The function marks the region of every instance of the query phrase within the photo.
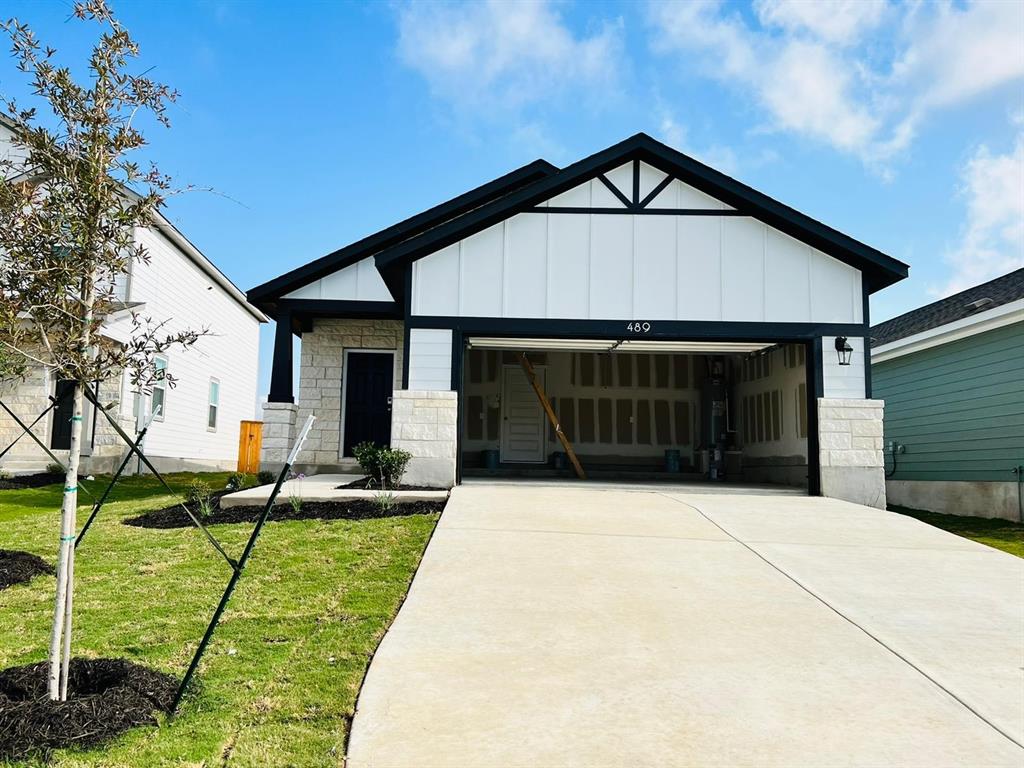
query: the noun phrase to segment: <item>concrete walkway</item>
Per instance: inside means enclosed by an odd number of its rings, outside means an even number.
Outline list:
[[[1023,766],[1024,762],[1024,561],[897,515],[837,501],[778,495],[696,494],[669,487],[646,491],[518,483],[465,485],[454,491],[399,615],[377,651],[360,696],[349,745],[349,768],[571,766]]]

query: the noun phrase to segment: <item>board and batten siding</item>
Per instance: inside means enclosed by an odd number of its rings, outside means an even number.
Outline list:
[[[447,329],[424,329],[414,328],[409,331],[409,380],[407,390],[430,391],[451,390],[452,345],[453,341],[452,331]]]
[[[166,412],[162,421],[154,421],[146,437],[146,452],[149,456],[189,460],[216,461],[233,464],[237,457],[240,421],[256,418],[257,400],[259,321],[159,232],[141,228],[136,236],[148,251],[150,262],[133,264],[130,285],[130,300],[145,302],[139,313],[156,321],[168,320],[163,332],[171,333],[188,328],[195,329],[208,328],[210,332],[185,351],[176,346],[167,352],[168,369],[177,384],[166,391]],[[216,431],[207,430],[209,387],[211,376],[219,381],[219,411]],[[127,385],[121,413],[130,412],[130,399]]]
[[[1012,469],[1024,462],[1024,323],[1019,323],[874,364],[872,369],[874,397],[885,400],[884,428],[886,445],[893,440],[906,445],[906,452],[897,456],[897,468],[891,480],[918,480],[1015,482]],[[892,456],[886,452],[887,471],[892,469]]]
[[[411,314],[425,316],[627,320],[679,320],[861,323],[862,313],[861,272],[754,219],[734,216],[542,213],[521,213],[414,262]]]

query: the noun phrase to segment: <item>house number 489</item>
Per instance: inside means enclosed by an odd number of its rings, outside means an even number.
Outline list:
[[[651,330],[651,324],[647,322],[634,321],[627,324],[626,330],[631,333],[649,333]]]

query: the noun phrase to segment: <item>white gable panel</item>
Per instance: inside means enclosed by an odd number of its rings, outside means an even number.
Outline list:
[[[375,266],[372,257],[364,259],[286,294],[283,298],[364,301],[393,301],[392,297]]]
[[[590,291],[590,317],[602,319],[632,319],[633,253],[633,216],[613,214],[592,216]]]
[[[811,262],[810,279],[811,301],[811,312],[815,319],[822,322],[859,322],[855,318],[859,317],[861,304],[859,272],[848,265],[819,252],[815,252],[815,257]]]
[[[419,315],[549,318],[783,322],[862,322],[861,272],[748,217],[731,216],[544,213],[522,213],[488,230],[414,262],[412,312]]]
[[[723,317],[729,320],[748,321],[764,321],[764,282],[765,226],[752,218],[729,217],[722,220],[722,275]]]
[[[514,257],[505,259],[504,304],[504,317],[546,317],[547,214],[521,214],[505,221],[505,249],[507,254]]]
[[[771,228],[766,228],[766,312],[767,319],[782,322],[798,322],[810,316],[810,286],[809,273],[812,248]]]
[[[660,170],[641,162],[640,165],[640,179],[639,192],[640,200],[642,200],[649,194],[666,178],[667,174]]]
[[[623,202],[599,179],[595,178],[589,182],[591,190],[591,194],[592,206],[596,208],[625,208]]]
[[[548,317],[574,319],[589,317],[590,254],[590,216],[564,215],[549,215],[548,220],[548,253],[547,297]]]
[[[504,231],[505,226],[503,222],[486,229],[462,241],[460,292],[460,313],[467,316],[499,316],[501,312],[503,261]]]
[[[675,219],[677,234],[677,303],[679,319],[697,319],[718,320],[722,318],[722,268],[721,259],[722,217],[681,216],[664,218]]]
[[[675,319],[677,307],[676,280],[676,226],[672,216],[637,216],[635,220],[635,256],[636,276],[634,286],[634,314],[645,319]]]
[[[633,162],[630,161],[604,174],[621,193],[629,200],[633,200]]]
[[[430,315],[442,315],[459,314],[460,276],[459,258],[460,244],[455,243],[426,258],[414,262],[413,278],[418,284],[427,288],[414,293],[412,311],[417,314]],[[500,276],[495,277],[500,280]]]
[[[592,182],[588,181],[550,199],[545,203],[551,206],[574,207],[591,207],[591,194]]]
[[[731,207],[712,197],[678,180],[674,180],[649,203],[648,207],[661,209],[672,208],[706,210],[731,210]]]

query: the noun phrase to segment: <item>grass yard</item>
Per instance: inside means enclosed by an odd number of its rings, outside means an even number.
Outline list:
[[[942,514],[892,505],[888,508],[892,511],[910,516],[929,524],[955,534],[1024,558],[1024,524],[1003,519],[995,519]]]
[[[370,657],[397,610],[435,524],[436,514],[357,521],[315,521],[270,522],[265,528],[197,676],[198,684],[173,723],[136,729],[100,749],[59,751],[50,764],[61,766],[143,766],[172,765],[309,766],[340,765],[357,692]],[[172,500],[151,477],[124,479],[83,542],[76,559],[74,655],[122,657],[181,677],[230,575],[230,569],[197,529],[155,530],[121,525],[120,519],[169,504]],[[43,576],[0,592],[0,668],[45,660],[54,589],[53,576]],[[28,550],[53,563],[57,547],[60,485],[29,490],[0,491],[0,548]],[[210,528],[231,555],[239,555],[253,525],[218,525]],[[170,475],[171,485],[183,489],[195,475]],[[223,487],[227,474],[202,475],[214,488]],[[79,509],[80,527],[89,507]],[[102,489],[101,477],[89,488]]]

